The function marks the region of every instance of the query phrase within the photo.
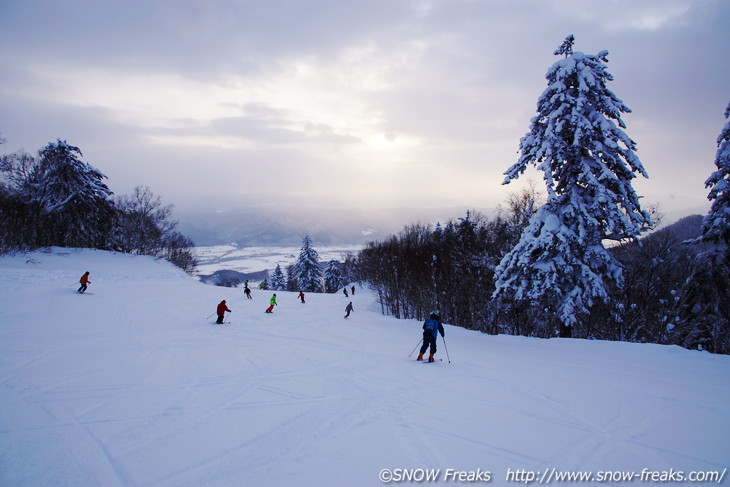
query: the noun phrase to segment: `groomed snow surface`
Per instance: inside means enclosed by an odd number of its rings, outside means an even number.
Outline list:
[[[435,485],[471,485],[481,480],[446,480],[445,469],[490,472],[492,485],[505,485],[510,471],[539,471],[721,471],[730,465],[730,357],[665,346],[578,340],[492,336],[445,325],[450,364],[440,337],[436,364],[422,364],[407,356],[421,339],[421,322],[383,317],[373,296],[359,287],[355,296],[308,294],[302,305],[293,293],[277,292],[279,305],[271,315],[264,312],[272,292],[256,291],[248,301],[240,290],[203,285],[165,262],[149,258],[97,251],[55,248],[49,251],[0,257],[0,486],[379,486],[382,469],[441,469]],[[233,311],[226,325],[214,325],[210,316],[223,298]],[[75,293],[80,275],[90,270],[89,296]],[[344,320],[344,308],[351,299],[355,312]]]

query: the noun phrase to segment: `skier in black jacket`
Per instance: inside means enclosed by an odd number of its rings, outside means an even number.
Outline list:
[[[352,302],[348,302],[350,303],[345,307],[346,314],[344,317],[344,318],[348,318],[350,314],[354,309],[353,308]]]

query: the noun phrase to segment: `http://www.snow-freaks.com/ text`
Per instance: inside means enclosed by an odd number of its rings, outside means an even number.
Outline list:
[[[501,480],[505,482],[529,485],[534,484],[573,483],[627,483],[638,482],[651,483],[692,483],[721,484],[725,479],[727,472],[727,468],[721,471],[684,471],[671,469],[667,470],[654,470],[647,468],[637,471],[608,470],[604,471],[562,471],[555,468],[546,468],[542,470],[516,469],[507,469],[506,473]],[[379,473],[379,479],[383,484],[398,483],[425,483],[434,482],[457,483],[491,483],[497,479],[492,471],[479,469],[474,470],[407,468],[384,468]]]

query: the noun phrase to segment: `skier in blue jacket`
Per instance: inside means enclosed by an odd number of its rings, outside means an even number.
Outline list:
[[[440,321],[440,317],[434,311],[423,324],[423,344],[417,359],[419,361],[423,360],[423,356],[429,346],[430,346],[430,355],[427,362],[434,362],[434,355],[437,349],[437,333],[444,337],[444,329]]]

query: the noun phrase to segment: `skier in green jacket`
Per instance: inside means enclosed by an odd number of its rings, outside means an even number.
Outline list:
[[[272,298],[270,300],[270,305],[268,309],[267,307],[266,313],[272,313],[274,308],[277,304],[276,299],[276,294],[273,294]]]

